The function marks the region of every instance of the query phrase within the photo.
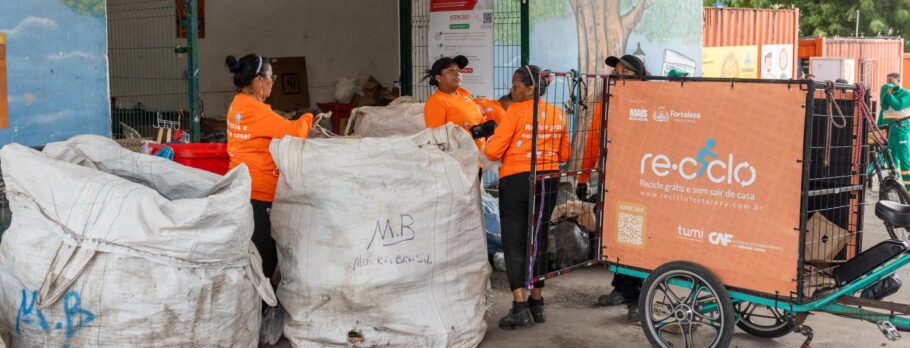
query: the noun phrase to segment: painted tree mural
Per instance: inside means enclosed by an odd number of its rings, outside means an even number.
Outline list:
[[[75,12],[80,14],[92,16],[101,19],[103,19],[105,15],[105,0],[61,0],[59,1]]]
[[[570,0],[576,19],[579,50],[579,70],[586,72],[605,72],[604,59],[610,55],[623,55],[629,36],[641,20],[648,6],[648,0],[642,0],[634,5],[627,11],[621,12],[621,0]]]
[[[603,61],[610,55],[620,56],[628,52],[630,36],[634,33],[648,41],[657,43],[674,42],[695,45],[701,45],[701,21],[698,20],[702,10],[702,2],[695,0],[680,0],[676,1],[656,0],[569,0],[576,22],[578,43],[579,71],[602,74],[611,72]],[[580,136],[573,139],[573,154],[583,154],[584,137]],[[580,124],[589,126],[592,115],[593,107],[579,116]],[[587,100],[600,100],[599,90],[589,87]],[[648,61],[651,66],[662,65],[664,61],[654,62]]]

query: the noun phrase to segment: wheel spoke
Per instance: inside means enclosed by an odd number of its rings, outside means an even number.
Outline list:
[[[699,318],[695,318],[694,322],[713,328],[715,331],[719,333],[722,329],[722,325],[716,320],[715,320],[701,316],[704,320],[700,320]]]
[[[751,317],[750,312],[750,311],[755,304],[750,302],[744,302],[742,303],[746,303],[746,308],[743,310],[739,310],[740,317],[745,320],[750,320],[747,318]]]
[[[754,311],[758,308],[759,308],[759,305],[753,305],[751,311],[748,312],[749,316],[752,317],[750,316],[754,315]]]
[[[679,323],[671,313],[670,315],[663,319],[654,322],[652,326],[656,329],[660,330],[668,326],[677,323]]]
[[[702,286],[699,282],[692,278],[693,285],[690,293],[687,297],[685,303],[691,307],[691,308],[695,308],[695,306],[698,302],[698,295],[701,291]]]
[[[694,339],[693,341],[692,333],[693,331],[690,322],[688,330],[683,329],[683,334],[685,338],[685,343],[687,348],[695,348]]]
[[[679,304],[681,300],[673,290],[669,286],[666,282],[670,279],[668,278],[659,283],[658,289],[664,293],[666,298],[669,300],[671,306],[675,306]]]

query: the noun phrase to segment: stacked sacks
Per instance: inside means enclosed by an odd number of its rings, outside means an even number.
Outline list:
[[[4,180],[14,219],[0,246],[0,333],[13,346],[96,346],[103,347],[146,346],[257,346],[262,298],[274,305],[274,293],[262,274],[260,257],[250,241],[252,230],[252,211],[249,203],[250,181],[246,168],[237,168],[223,177],[152,156],[130,152],[109,139],[93,136],[80,136],[61,143],[47,144],[43,153],[15,144],[5,146],[0,152]]]

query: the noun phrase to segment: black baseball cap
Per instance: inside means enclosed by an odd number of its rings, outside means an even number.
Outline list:
[[[443,57],[435,61],[432,66],[430,72],[432,76],[439,75],[444,69],[448,67],[452,64],[456,64],[461,69],[465,68],[469,62],[467,58],[463,55],[459,55],[454,57]]]
[[[617,64],[621,64],[627,68],[636,72],[636,75],[640,75],[643,76],[647,74],[644,64],[639,58],[633,55],[624,55],[621,57],[611,56],[605,59],[605,63],[609,66],[615,68]]]

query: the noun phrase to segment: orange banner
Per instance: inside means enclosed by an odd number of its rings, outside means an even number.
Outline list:
[[[652,270],[668,262],[680,260],[694,262],[712,271],[725,285],[785,296],[796,291],[803,149],[806,94],[798,88],[786,84],[738,83],[733,86],[728,82],[692,82],[620,81],[610,89],[603,239],[605,259],[614,263]]]

